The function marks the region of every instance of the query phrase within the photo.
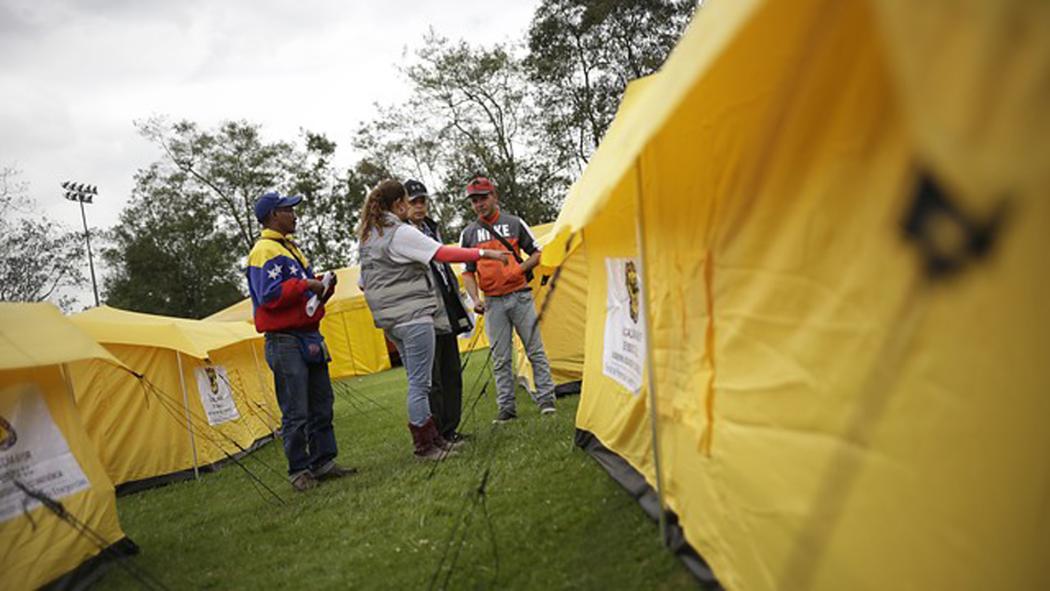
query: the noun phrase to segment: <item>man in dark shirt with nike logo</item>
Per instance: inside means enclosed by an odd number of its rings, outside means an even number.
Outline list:
[[[538,325],[533,298],[525,275],[539,263],[540,251],[527,224],[519,218],[501,211],[495,186],[487,177],[477,177],[468,183],[466,193],[478,218],[465,228],[461,237],[461,247],[510,251],[513,255],[508,264],[489,260],[467,263],[463,281],[477,313],[486,315],[485,326],[490,345],[497,388],[498,415],[495,422],[506,422],[516,418],[515,385],[511,362],[512,327],[519,334],[531,364],[537,392],[536,401],[543,415],[554,414],[555,410],[554,385]],[[479,296],[479,287],[485,295],[484,301]],[[527,253],[528,258],[522,261],[521,252]]]

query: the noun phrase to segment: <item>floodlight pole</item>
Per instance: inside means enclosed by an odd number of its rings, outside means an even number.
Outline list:
[[[89,257],[89,268],[92,282],[95,305],[97,308],[100,304],[95,273],[93,265],[93,255],[90,242],[90,236],[86,221],[86,215],[83,200],[78,200],[80,207],[85,235],[86,244]]]
[[[90,236],[86,220],[86,215],[84,207],[84,202],[92,203],[94,195],[97,195],[97,187],[76,183],[69,181],[65,181],[61,185],[66,191],[65,198],[79,203],[82,216],[82,220],[89,259],[89,266],[93,289],[95,305],[96,307],[100,306],[96,277],[93,265],[93,256],[90,241]]]

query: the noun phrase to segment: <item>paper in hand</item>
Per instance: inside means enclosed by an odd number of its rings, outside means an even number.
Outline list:
[[[306,312],[307,316],[312,317],[316,312],[320,304],[320,299],[317,294],[313,294],[308,300],[306,304]],[[333,272],[328,271],[322,276],[321,281],[324,287],[323,293],[327,293],[334,278]]]

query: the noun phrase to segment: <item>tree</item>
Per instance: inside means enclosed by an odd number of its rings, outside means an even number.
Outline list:
[[[359,172],[352,169],[343,177],[336,173],[333,161],[337,144],[323,135],[304,131],[305,152],[296,153],[289,193],[304,196],[304,201],[296,208],[299,219],[296,238],[308,255],[315,270],[340,268],[348,265],[355,259],[356,249],[355,230],[365,195]]]
[[[529,54],[523,65],[533,83],[544,132],[565,157],[581,169],[597,146],[614,117],[627,83],[656,71],[676,44],[696,7],[696,0],[543,0],[534,16],[528,32]]]
[[[157,163],[138,172],[131,202],[121,213],[120,222],[109,234],[111,245],[103,250],[103,257],[112,270],[105,282],[107,304],[124,309],[180,317],[199,318],[209,315],[243,298],[244,275],[238,263],[246,253],[241,246],[237,232],[223,225],[219,214],[202,191],[194,188],[189,175],[180,171],[167,171]]]
[[[185,188],[195,192],[217,212],[219,225],[233,229],[240,243],[239,249],[247,254],[261,229],[254,215],[254,201],[264,192],[274,189],[286,194],[303,194],[306,199],[298,211],[302,217],[298,239],[313,258],[315,268],[335,268],[347,265],[353,244],[352,233],[360,208],[360,202],[345,181],[336,174],[332,160],[337,145],[321,134],[303,131],[302,137],[305,147],[301,149],[286,141],[267,142],[262,137],[260,126],[243,121],[225,122],[213,131],[203,131],[194,123],[186,121],[170,124],[163,119],[154,118],[137,124],[141,134],[163,149],[163,157],[157,164],[159,173],[168,174],[177,171],[185,174]]]
[[[419,106],[398,105],[400,106],[377,106],[378,116],[358,129],[354,144],[357,149],[366,155],[354,166],[363,186],[372,187],[384,178],[398,178],[403,181],[412,178],[425,182],[431,195],[429,214],[438,224],[443,235],[450,236],[449,231],[460,223],[464,212],[456,199],[458,192],[446,181],[448,161],[454,149],[441,132],[441,122]],[[390,171],[400,171],[396,175]]]
[[[472,46],[462,41],[454,42],[430,32],[403,71],[411,85],[411,97],[403,104],[379,107],[379,116],[359,129],[354,146],[368,155],[367,159],[403,177],[414,176],[434,186],[436,216],[444,229],[458,228],[471,214],[461,192],[466,180],[480,172],[497,182],[503,207],[535,223],[552,220],[571,182],[579,175],[610,124],[628,82],[656,71],[678,40],[696,6],[693,0],[542,0],[527,34],[527,49],[513,45]]]
[[[286,171],[291,168],[292,147],[285,142],[265,143],[261,139],[259,126],[243,122],[225,122],[214,132],[201,131],[196,124],[185,120],[172,124],[161,118],[155,118],[142,122],[135,122],[141,134],[162,148],[165,157],[155,165],[157,174],[166,174],[173,169],[183,173],[186,178],[182,183],[187,189],[194,190],[205,200],[216,205],[224,219],[233,225],[240,240],[242,250],[250,249],[258,232],[258,225],[253,216],[252,207],[255,199],[268,189],[288,184],[289,176]]]
[[[439,114],[442,126],[437,133],[449,143],[450,153],[446,159],[445,182],[454,185],[458,195],[467,180],[475,173],[485,174],[496,182],[502,205],[529,220],[542,221],[552,220],[570,180],[560,163],[549,158],[546,140],[531,123],[537,116],[536,107],[531,98],[521,59],[512,47],[496,45],[489,48],[473,47],[462,41],[455,43],[431,33],[424,40],[424,45],[416,53],[416,61],[404,70],[415,87],[409,106],[419,112]]]
[[[137,173],[132,199],[110,235],[112,245],[103,253],[112,270],[105,284],[108,302],[119,307],[160,314],[191,317],[204,317],[244,297],[244,261],[261,230],[254,214],[254,201],[268,189],[305,196],[297,210],[300,220],[296,238],[310,257],[315,270],[342,268],[352,260],[355,242],[353,233],[364,194],[352,171],[343,177],[336,172],[333,160],[337,145],[322,134],[302,131],[302,147],[283,141],[264,141],[260,126],[245,122],[225,122],[214,130],[201,130],[195,123],[184,121],[174,124],[156,118],[137,124],[141,133],[162,148],[162,158]]]
[[[0,301],[35,302],[49,300],[66,310],[71,310],[75,302],[70,290],[86,286],[86,279],[82,269],[84,264],[83,233],[68,230],[48,220],[36,210],[36,203],[28,197],[28,186],[18,179],[19,171],[7,166],[0,168],[0,207],[5,213],[0,219],[0,230],[7,242],[0,260]]]
[[[412,86],[411,96],[404,104],[379,107],[379,116],[359,129],[354,145],[367,155],[367,159],[402,178],[415,177],[427,183],[433,196],[433,211],[446,236],[452,236],[472,214],[462,192],[468,180],[477,173],[490,177],[497,185],[503,207],[533,222],[552,221],[570,180],[567,170],[552,155],[540,129],[530,123],[537,117],[517,50],[510,46],[475,47],[463,42],[452,42],[431,32],[403,70]]]

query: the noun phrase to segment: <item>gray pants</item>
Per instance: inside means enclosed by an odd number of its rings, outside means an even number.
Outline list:
[[[554,385],[550,370],[549,362],[544,350],[531,291],[520,291],[502,296],[486,296],[485,323],[486,332],[489,340],[497,389],[497,402],[500,410],[515,411],[515,383],[511,361],[512,347],[511,325],[521,339],[533,370],[533,377],[537,392],[536,399],[537,404],[554,400]]]

